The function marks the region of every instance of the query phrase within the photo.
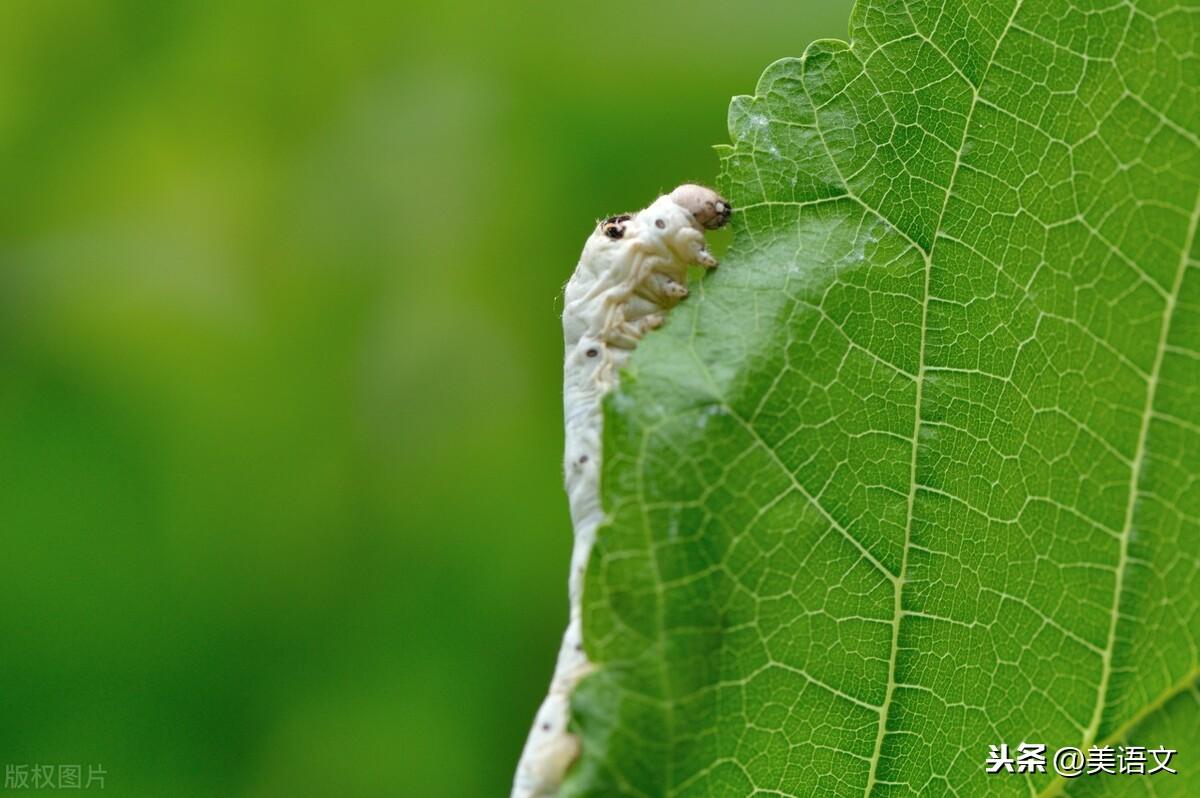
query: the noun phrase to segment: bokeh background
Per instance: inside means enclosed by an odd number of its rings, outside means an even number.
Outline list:
[[[560,482],[560,290],[596,217],[639,207],[681,181],[713,182],[730,95],[750,92],[764,66],[822,36],[844,37],[850,0],[556,4],[12,0],[0,6],[0,739],[0,764],[102,764],[108,796],[505,796],[528,724],[547,683],[565,616],[570,529]]]

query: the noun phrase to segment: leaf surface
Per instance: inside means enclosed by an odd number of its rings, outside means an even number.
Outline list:
[[[737,210],[733,248],[718,271],[639,350],[606,408],[603,500],[610,517],[591,555],[584,597],[585,646],[601,669],[578,688],[572,707],[584,749],[563,794],[598,796],[1198,795],[1200,790],[1200,274],[1196,233],[1200,179],[1200,8],[1178,2],[983,1],[965,4],[860,0],[852,18],[850,44],[826,39],[766,70],[753,97],[735,98],[730,111],[731,146],[723,150],[723,188]],[[1175,776],[1095,776],[1066,782],[1049,773],[985,775],[989,745],[1024,741],[1050,747],[1135,744],[1178,748]]]

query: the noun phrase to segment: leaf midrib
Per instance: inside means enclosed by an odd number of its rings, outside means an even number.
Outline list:
[[[896,671],[898,657],[900,626],[903,614],[903,592],[906,581],[917,488],[917,470],[926,364],[925,360],[932,265],[938,237],[959,171],[974,116],[984,84],[1001,46],[1023,4],[1023,0],[1017,0],[1008,20],[999,35],[976,86],[958,71],[971,89],[972,99],[962,130],[962,135],[937,221],[933,227],[928,251],[921,249],[924,266],[920,335],[914,404],[914,421],[912,437],[909,483],[904,538],[902,547],[900,572],[894,588],[894,614],[889,659],[888,680],[866,786],[864,790],[864,798],[869,798],[878,780],[878,770],[897,684]],[[934,48],[953,68],[957,66],[938,48]],[[814,122],[820,131],[820,118],[817,114]]]

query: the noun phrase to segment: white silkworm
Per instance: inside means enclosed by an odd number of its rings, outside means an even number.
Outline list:
[[[516,771],[511,798],[553,798],[579,751],[579,741],[568,729],[570,693],[591,668],[582,645],[581,600],[584,573],[597,528],[603,519],[599,490],[603,396],[616,386],[619,372],[641,337],[663,324],[666,312],[687,296],[688,267],[693,264],[713,269],[718,264],[707,248],[703,230],[722,227],[730,219],[731,205],[710,189],[686,183],[637,213],[612,217],[600,222],[587,241],[577,266],[566,287],[563,317],[564,340],[565,483],[575,535],[569,582],[570,616],[548,694],[539,709]]]

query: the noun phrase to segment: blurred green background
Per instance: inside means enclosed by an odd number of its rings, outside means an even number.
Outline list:
[[[526,730],[549,677],[565,617],[570,530],[559,470],[561,437],[559,292],[596,217],[639,207],[681,181],[713,182],[730,95],[751,92],[763,67],[820,36],[844,36],[850,0],[497,5],[481,3],[83,2],[10,0],[0,8],[0,583],[0,764],[78,763],[104,766],[106,794],[138,796],[505,796]]]

